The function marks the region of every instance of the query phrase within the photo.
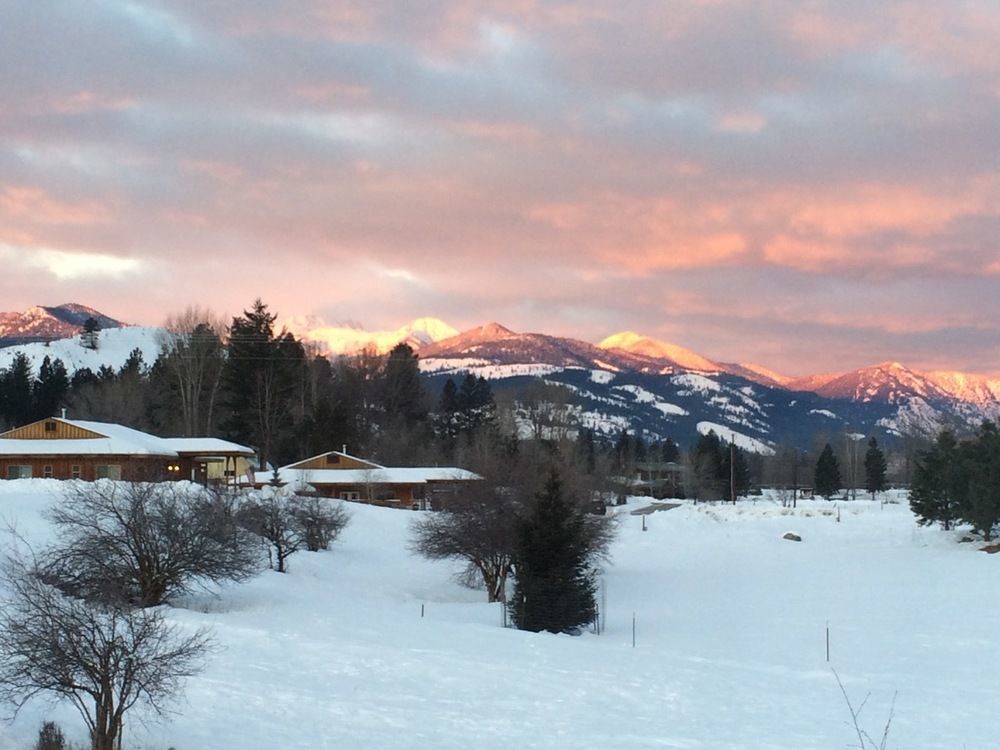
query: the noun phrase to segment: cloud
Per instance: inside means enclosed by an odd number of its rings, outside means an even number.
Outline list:
[[[19,266],[29,271],[39,269],[47,272],[59,280],[115,278],[134,275],[141,273],[144,265],[140,260],[133,258],[121,258],[109,255],[79,252],[77,253],[45,248],[34,247],[30,248],[0,244],[0,257],[12,265]]]
[[[1000,59],[994,53],[1000,10],[985,0],[944,4],[931,0],[748,3],[744,0],[638,1],[614,6],[600,0],[433,0],[413,6],[382,0],[205,3],[198,0],[38,0],[0,8],[0,242],[13,262],[0,286],[7,306],[28,306],[58,289],[84,296],[107,290],[110,313],[149,323],[190,302],[238,310],[259,294],[287,316],[319,310],[389,329],[418,314],[439,314],[460,327],[498,318],[522,328],[547,328],[593,340],[624,327],[684,337],[683,344],[716,357],[753,359],[755,346],[779,365],[825,368],[884,349],[879,358],[938,360],[942,352],[983,369],[1000,369],[989,347],[963,356],[972,329],[988,340],[1000,327],[1000,310],[983,285],[997,282],[1000,218]],[[152,269],[185,268],[183,286]],[[959,314],[970,299],[977,307],[974,323]],[[110,287],[83,283],[113,273]],[[875,318],[858,329],[861,312]]]

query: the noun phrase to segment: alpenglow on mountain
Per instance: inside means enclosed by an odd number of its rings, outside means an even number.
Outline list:
[[[0,346],[5,346],[42,341],[50,341],[67,338],[76,335],[88,318],[94,318],[102,329],[121,327],[125,324],[86,306],[74,303],[68,303],[56,306],[34,306],[22,312],[0,312]]]
[[[526,389],[550,400],[549,429],[571,433],[584,426],[609,436],[625,430],[641,431],[651,438],[668,436],[685,445],[709,430],[761,454],[788,445],[808,447],[816,434],[871,433],[890,439],[901,434],[933,435],[942,428],[970,429],[986,418],[1000,420],[1000,378],[953,372],[919,373],[893,361],[844,373],[830,373],[793,379],[756,364],[720,362],[680,346],[632,332],[616,333],[597,344],[540,333],[518,333],[495,322],[459,333],[441,320],[423,317],[392,331],[368,331],[355,323],[330,325],[319,318],[285,320],[283,326],[329,355],[350,354],[370,347],[384,353],[401,341],[417,350],[433,403],[446,379],[470,372],[492,380],[494,391],[515,404],[522,430],[534,430],[533,418],[524,403]],[[148,363],[154,362],[159,349],[158,328],[113,328],[119,322],[86,306],[66,305],[1,316],[19,321],[13,330],[22,335],[32,331],[40,342],[0,349],[0,367],[8,367],[16,352],[25,352],[36,369],[45,356],[62,358],[71,372],[79,367],[121,366],[131,351],[139,347]],[[84,348],[76,335],[83,320],[92,316],[102,322],[101,347],[95,351]],[[55,342],[37,332],[65,329],[67,338]],[[31,321],[61,320],[62,328],[30,327]]]

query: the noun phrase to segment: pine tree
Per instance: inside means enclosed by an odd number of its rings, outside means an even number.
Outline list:
[[[729,492],[724,492],[724,487],[728,487],[729,479],[728,470],[723,475],[723,450],[721,442],[717,434],[711,429],[708,433],[701,435],[691,454],[691,474],[690,479],[692,493],[696,499],[718,500]]]
[[[553,469],[531,512],[519,525],[515,556],[516,584],[513,600],[513,620],[518,628],[535,632],[544,630],[555,633],[574,631],[580,626],[593,621],[596,613],[595,584],[588,553],[587,517],[564,496],[562,481]]]
[[[939,434],[933,447],[918,454],[910,490],[910,506],[920,525],[941,524],[945,530],[950,529],[959,517],[958,497],[961,491],[959,447],[953,433],[946,431]]]
[[[961,456],[958,501],[958,508],[961,518],[982,534],[985,541],[991,541],[994,529],[1000,522],[1000,433],[995,424],[988,420],[983,422],[973,440],[963,442],[960,447]]]
[[[64,404],[69,391],[70,383],[67,371],[61,359],[52,360],[46,355],[41,363],[38,376],[33,385],[33,420],[43,419],[57,415]]]
[[[723,445],[720,466],[719,479],[727,489],[733,484],[737,496],[745,495],[749,493],[751,485],[751,474],[745,453],[741,448],[731,445]],[[733,457],[732,474],[730,467],[730,456]]]
[[[886,480],[887,462],[884,454],[878,446],[876,438],[872,436],[869,441],[864,461],[866,480],[866,488],[874,498],[875,494],[886,490]]]
[[[669,436],[663,443],[661,449],[661,456],[663,461],[669,463],[679,461],[679,451],[678,446]]]
[[[824,497],[828,499],[841,488],[841,479],[838,461],[830,444],[827,443],[820,454],[815,467],[814,483],[815,491]]]
[[[81,342],[84,347],[94,350],[98,349],[99,331],[101,330],[99,321],[93,317],[88,317],[82,325]]]
[[[420,376],[418,357],[407,343],[399,343],[391,350],[386,360],[382,381],[382,400],[386,424],[400,424],[410,429],[427,418],[426,396]]]
[[[229,352],[222,374],[227,415],[223,426],[230,438],[253,445],[257,450],[262,466],[273,460],[281,462],[279,446],[286,442],[287,433],[294,429],[293,397],[302,381],[305,354],[301,344],[289,333],[274,334],[273,325],[276,318],[258,298],[251,309],[233,320],[230,332]]]
[[[14,358],[9,368],[0,373],[0,395],[2,395],[2,408],[3,416],[9,425],[18,426],[32,421],[33,411],[32,386],[33,382],[31,362],[24,353],[18,353]]]

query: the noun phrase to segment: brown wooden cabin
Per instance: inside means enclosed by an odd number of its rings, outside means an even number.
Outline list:
[[[50,418],[19,427],[0,434],[0,479],[42,478],[94,480],[103,478],[136,481],[190,480],[205,483],[234,481],[244,473],[255,452],[250,448],[214,438],[161,438],[117,424]]]
[[[322,496],[383,506],[421,510],[440,509],[451,503],[468,483],[481,480],[478,475],[463,469],[451,467],[386,467],[371,461],[350,455],[343,451],[330,451],[278,469],[278,481]],[[256,472],[255,487],[273,482],[274,472]]]

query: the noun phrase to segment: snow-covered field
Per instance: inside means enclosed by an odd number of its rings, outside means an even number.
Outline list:
[[[265,573],[248,583],[192,597],[169,616],[186,626],[211,626],[219,647],[167,722],[129,725],[128,747],[150,750],[341,748],[497,748],[728,748],[801,750],[843,748],[858,744],[831,668],[836,668],[856,705],[871,693],[861,721],[875,737],[881,733],[894,694],[898,693],[888,748],[986,750],[997,746],[1000,597],[996,596],[1000,556],[988,556],[943,530],[918,528],[904,503],[840,502],[840,522],[833,503],[805,501],[794,511],[768,501],[737,505],[689,505],[645,517],[621,514],[621,533],[604,578],[607,629],[600,635],[529,634],[502,628],[500,608],[450,579],[456,566],[425,561],[407,552],[408,527],[417,513],[352,505],[353,521],[330,552],[292,556],[290,574]],[[50,480],[0,481],[0,515],[31,540],[49,536],[41,511],[63,486]],[[53,716],[80,742],[83,730],[71,707],[33,704],[0,730],[0,749],[30,748],[41,719]],[[799,543],[781,539],[786,530],[802,535]],[[826,662],[825,633],[829,622],[831,658]]]

